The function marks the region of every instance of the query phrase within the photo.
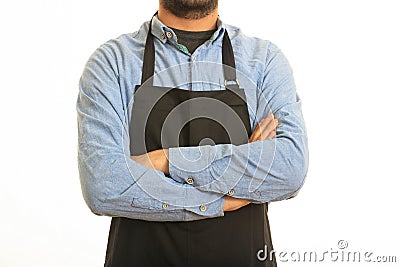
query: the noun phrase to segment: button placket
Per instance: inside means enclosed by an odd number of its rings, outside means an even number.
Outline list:
[[[194,56],[193,53],[190,57],[189,62],[190,60],[190,68],[191,74],[190,72],[191,81],[197,80],[196,79],[196,64],[197,66],[196,62],[197,58],[195,54]],[[200,85],[197,83],[190,83],[191,89],[192,90],[196,90],[196,88]]]

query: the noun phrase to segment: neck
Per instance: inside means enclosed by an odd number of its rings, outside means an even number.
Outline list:
[[[218,8],[217,8],[211,13],[207,16],[203,18],[194,20],[192,19],[181,18],[176,16],[164,8],[160,4],[158,14],[158,19],[164,24],[169,27],[181,30],[190,31],[204,31],[213,30],[217,28]]]

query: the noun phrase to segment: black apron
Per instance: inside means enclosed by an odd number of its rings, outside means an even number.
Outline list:
[[[276,257],[258,260],[257,254],[264,256],[266,252],[258,253],[267,246],[269,251],[273,250],[267,214],[267,204],[250,204],[235,211],[226,212],[223,217],[205,219],[187,222],[158,222],[116,217],[112,218],[106,256],[105,266],[110,267],[136,266],[145,267],[164,267],[168,266],[181,267],[262,266],[276,266]],[[144,83],[154,75],[155,51],[150,25],[145,47],[142,78],[142,85],[136,87],[130,129],[130,145],[131,155],[138,155],[163,148],[207,145],[201,140],[211,140],[216,144],[231,143],[237,145],[247,143],[251,132],[248,110],[243,89],[239,88],[236,78],[234,54],[229,37],[226,30],[223,39],[222,54],[226,89],[214,91],[191,91],[182,89],[153,86],[153,81]],[[168,119],[168,115],[178,104],[191,103],[183,106],[172,120]],[[241,124],[242,131],[227,131],[225,125]],[[222,106],[229,107],[235,112],[224,112]],[[199,99],[207,99],[210,101],[195,101]],[[218,118],[217,122],[211,118]]]

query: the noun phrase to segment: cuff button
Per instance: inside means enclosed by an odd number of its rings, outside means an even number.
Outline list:
[[[193,177],[189,177],[188,176],[187,183],[191,185],[195,182],[194,181]]]

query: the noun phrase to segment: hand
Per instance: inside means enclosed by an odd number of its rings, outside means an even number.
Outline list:
[[[261,120],[250,137],[248,142],[262,141],[268,138],[274,138],[276,135],[276,129],[278,125],[278,120],[274,118],[274,114],[270,114],[265,118]]]
[[[238,209],[249,204],[250,203],[249,201],[244,199],[234,198],[229,196],[225,196],[224,199],[224,203],[222,209],[224,212],[227,211],[233,211]]]
[[[168,149],[158,149],[160,150],[155,150],[142,155],[136,156],[131,156],[131,159],[142,165],[147,168],[152,168],[163,172],[168,175],[169,174]]]

